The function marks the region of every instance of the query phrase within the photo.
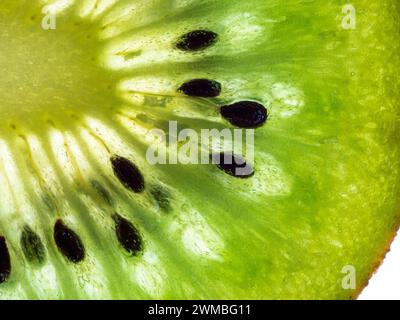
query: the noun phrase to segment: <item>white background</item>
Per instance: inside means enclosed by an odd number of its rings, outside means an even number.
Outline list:
[[[367,287],[359,297],[360,300],[400,300],[400,231],[395,241],[392,245],[391,250],[387,255],[383,263],[371,280]]]

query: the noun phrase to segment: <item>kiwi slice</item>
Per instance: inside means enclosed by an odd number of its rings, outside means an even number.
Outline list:
[[[350,7],[346,1],[252,0],[2,0],[0,6],[0,109],[2,120],[0,135],[0,299],[209,299],[343,299],[356,297],[380,262],[399,224],[400,163],[399,130],[399,4],[397,0],[354,0]],[[149,136],[153,129],[164,130],[171,145],[174,135],[167,132],[172,123],[200,134],[203,129],[254,130],[254,161],[234,146],[214,148],[209,156],[222,162],[201,165],[188,163],[151,165],[145,156],[154,142]]]

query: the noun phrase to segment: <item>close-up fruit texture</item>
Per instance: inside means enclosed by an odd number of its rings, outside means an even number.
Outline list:
[[[400,77],[400,1],[392,0],[210,0],[0,0],[0,299],[356,299],[386,255],[400,223]],[[152,163],[147,156],[158,139],[152,132],[165,132],[165,152],[171,157],[172,144],[180,148],[180,159],[192,151],[171,129],[200,137],[205,130],[224,132],[251,132],[245,136],[254,146],[238,151],[237,142],[225,145],[223,135],[208,155],[209,164],[186,161]],[[190,142],[203,148],[199,139]]]

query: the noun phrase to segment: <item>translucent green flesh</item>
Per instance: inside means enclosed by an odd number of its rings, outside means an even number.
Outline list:
[[[319,298],[347,298],[355,296],[362,288],[382,256],[399,222],[399,88],[399,4],[395,1],[352,1],[358,13],[356,30],[342,30],[344,1],[186,0],[97,0],[73,1],[3,0],[0,6],[0,71],[0,110],[3,122],[0,131],[0,234],[6,238],[12,261],[12,271],[8,281],[0,285],[0,299],[147,298]],[[242,99],[256,100],[267,106],[271,115],[268,124],[256,130],[254,178],[244,180],[232,178],[212,165],[150,165],[145,159],[148,131],[155,128],[167,129],[169,121],[178,120],[179,127],[196,129],[230,127],[219,115],[218,106]],[[81,238],[88,253],[85,261],[76,265],[69,263],[59,252],[53,241],[53,225],[61,217]],[[147,182],[144,194],[130,194],[113,175],[109,159],[114,153],[129,158],[141,169]],[[136,257],[129,257],[117,241],[112,215],[115,211],[128,218],[141,231],[145,244],[143,253]],[[205,28],[218,33],[219,43],[194,55],[174,49],[174,42],[185,32]],[[220,98],[210,100],[186,98],[175,91],[184,81],[202,77],[220,81],[224,90]],[[20,235],[26,223],[39,234],[47,249],[46,264],[39,266],[28,263],[20,247]],[[41,29],[42,7],[55,2],[58,9],[56,30]],[[151,186],[162,186],[171,196],[169,213],[163,212],[151,196]],[[354,291],[342,288],[343,266],[355,266],[358,284]]]

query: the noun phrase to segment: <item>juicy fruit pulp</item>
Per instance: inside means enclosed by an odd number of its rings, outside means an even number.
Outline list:
[[[395,77],[399,67],[399,5],[397,1],[353,1],[357,22],[352,31],[343,27],[345,1],[186,0],[2,0],[0,7],[0,70],[0,110],[2,118],[0,139],[0,298],[116,298],[347,298],[357,296],[381,258],[399,223],[399,80]],[[169,121],[178,121],[181,128],[256,128],[255,163],[246,163],[243,155],[231,155],[233,162],[216,165],[150,165],[145,158],[149,131],[155,128],[167,130]],[[345,266],[355,267],[356,289],[343,286]],[[45,30],[40,24],[45,14],[56,18],[56,29]],[[234,175],[234,168],[241,165],[249,171],[244,180]],[[213,150],[221,158],[233,150]]]

